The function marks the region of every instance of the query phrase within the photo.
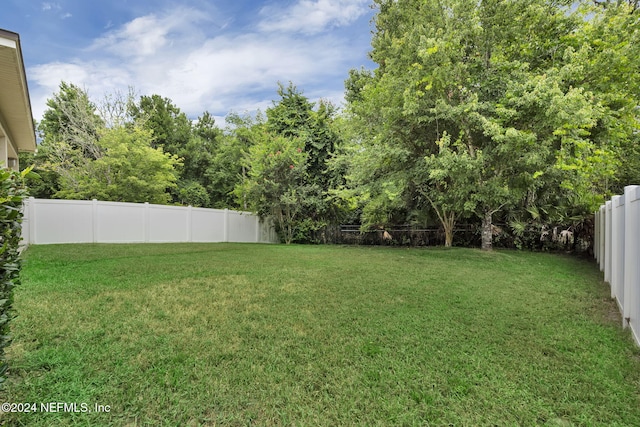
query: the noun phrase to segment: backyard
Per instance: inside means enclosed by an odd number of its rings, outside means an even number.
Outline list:
[[[67,425],[133,426],[262,425],[640,425],[640,352],[621,325],[621,319],[595,263],[569,256],[509,251],[484,252],[472,249],[359,247],[234,244],[171,244],[117,245],[88,244],[33,246],[26,251],[22,285],[16,290],[14,306],[19,316],[12,323],[14,342],[8,349],[9,378],[0,398],[1,402],[37,403],[36,413],[0,413],[0,424],[36,426]],[[76,413],[51,405],[58,412],[44,412],[39,403],[77,403]]]

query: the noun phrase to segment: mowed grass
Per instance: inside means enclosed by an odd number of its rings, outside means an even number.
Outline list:
[[[470,249],[427,249],[229,244],[152,244],[144,245],[82,245],[32,246],[27,252],[22,283],[15,296],[14,344],[9,348],[10,378],[0,400],[14,402],[58,402],[109,405],[110,413],[27,413],[0,414],[0,423],[29,426],[76,425],[114,426],[315,425],[608,425],[640,426],[640,354],[622,323],[595,263],[566,256],[502,251],[487,253]]]

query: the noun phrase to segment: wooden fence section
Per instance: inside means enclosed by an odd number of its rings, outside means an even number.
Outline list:
[[[634,185],[625,187],[624,195],[615,196],[600,208],[595,214],[594,255],[599,264],[600,270],[604,272],[604,280],[611,286],[611,297],[615,299],[622,314],[623,322],[623,327],[630,327],[636,342],[640,346],[640,186]]]
[[[238,242],[269,243],[278,242],[277,236],[271,223],[267,221],[261,221],[259,217],[247,212],[163,205],[93,201],[36,199],[30,197],[24,206],[23,233],[23,243],[29,244],[82,243],[213,242]]]

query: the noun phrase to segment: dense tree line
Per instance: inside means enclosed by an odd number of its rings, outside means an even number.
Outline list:
[[[638,19],[634,4],[623,2],[598,3],[555,0],[485,0],[477,3],[460,0],[376,0],[378,11],[371,55],[378,69],[352,71],[347,82],[348,116],[359,137],[351,139],[351,166],[344,194],[359,201],[364,224],[439,221],[447,233],[447,244],[451,244],[453,225],[461,218],[482,223],[482,247],[491,248],[493,220],[498,217],[509,223],[516,232],[529,223],[560,222],[586,217],[612,192],[618,192],[627,183],[638,181]]]
[[[338,136],[334,128],[336,109],[328,102],[320,101],[316,107],[292,84],[278,87],[279,100],[266,110],[266,117],[259,113],[255,116],[231,114],[226,117],[227,129],[220,129],[208,111],[192,121],[169,99],[156,95],[136,97],[134,93],[109,95],[98,103],[92,101],[86,91],[72,83],[62,82],[57,93],[47,102],[48,108],[38,126],[40,138],[37,155],[22,154],[22,167],[34,165],[37,178],[30,178],[31,195],[45,198],[94,199],[127,202],[143,202],[251,210],[274,218],[285,242],[310,241],[315,232],[331,222],[336,222],[340,213],[328,198],[328,190],[336,180],[326,161],[334,154]]]
[[[448,245],[453,243],[455,223],[463,221],[481,225],[483,248],[491,248],[495,220],[508,224],[515,236],[529,226],[578,221],[586,217],[607,197],[640,178],[638,139],[640,36],[636,2],[623,1],[521,0],[374,0],[377,11],[370,55],[377,68],[351,70],[345,84],[345,108],[340,111],[324,100],[314,104],[292,84],[278,86],[278,98],[263,116],[228,115],[226,129],[220,129],[207,111],[192,121],[170,100],[159,95],[136,97],[133,92],[112,95],[95,104],[81,88],[63,81],[38,127],[42,139],[36,156],[23,159],[23,165],[33,164],[42,179],[30,183],[35,196],[183,204],[220,208],[248,209],[274,219],[284,242],[317,241],[323,227],[347,221],[381,229],[390,224],[441,225]]]

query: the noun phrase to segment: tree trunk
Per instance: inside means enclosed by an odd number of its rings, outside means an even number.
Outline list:
[[[492,250],[492,215],[491,211],[486,211],[482,220],[482,244],[481,248],[488,251]]]
[[[286,234],[285,243],[288,245],[292,243],[292,238],[293,234],[292,223],[291,213],[290,206],[287,205],[286,212]]]
[[[450,247],[452,246],[453,234],[452,230],[448,229],[445,228],[445,247]]]
[[[451,247],[453,239],[453,233],[456,220],[456,216],[455,212],[451,212],[447,213],[446,209],[439,209],[430,197],[424,193],[423,193],[427,198],[435,211],[443,227],[445,234],[445,247]]]
[[[455,226],[455,216],[452,212],[448,216],[443,213],[443,219],[442,224],[444,229],[445,235],[445,247],[450,247],[452,246],[454,226]]]

